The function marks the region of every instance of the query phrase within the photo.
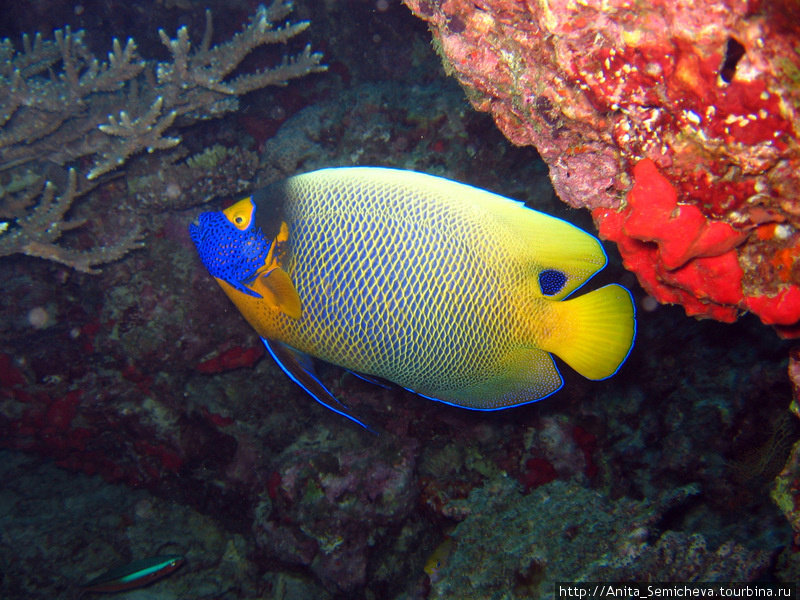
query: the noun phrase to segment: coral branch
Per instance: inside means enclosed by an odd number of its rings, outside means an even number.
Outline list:
[[[225,80],[250,52],[262,45],[285,42],[303,31],[309,26],[308,22],[288,24],[281,28],[274,28],[272,22],[290,12],[292,3],[276,0],[268,9],[261,5],[244,30],[227,42],[209,48],[212,26],[210,12],[206,13],[206,30],[200,47],[193,52],[187,28],[179,28],[176,39],[170,39],[163,30],[158,31],[162,41],[172,54],[172,63],[159,63],[156,69],[158,86],[156,90],[164,100],[165,109],[174,110],[179,115],[188,115],[195,118],[206,118],[235,109],[238,105],[234,97],[270,85],[284,85],[288,80],[325,69],[320,63],[322,57],[321,53],[312,53],[309,46],[294,58],[285,58],[278,67],[240,76],[231,80]],[[208,114],[199,113],[198,109],[204,109]]]
[[[97,128],[104,133],[119,138],[110,143],[95,166],[88,174],[88,179],[94,179],[121,165],[128,157],[143,148],[147,148],[148,153],[158,149],[164,149],[173,147],[180,143],[180,137],[163,137],[164,131],[172,125],[177,115],[174,110],[162,115],[163,97],[158,97],[148,111],[137,119],[133,120],[126,111],[120,111],[118,120],[112,115],[108,116],[109,123],[101,125]]]
[[[144,150],[150,153],[180,145],[181,137],[175,134],[176,125],[186,126],[199,119],[210,119],[238,108],[237,96],[270,85],[284,85],[288,80],[324,70],[319,53],[313,53],[309,47],[275,67],[229,78],[247,55],[260,46],[286,41],[308,28],[308,22],[274,24],[291,13],[292,5],[286,0],[276,0],[267,8],[261,5],[242,31],[223,43],[212,46],[213,25],[210,12],[206,12],[206,28],[200,44],[193,48],[187,27],[180,28],[173,40],[163,30],[158,33],[172,55],[171,62],[147,63],[139,57],[135,41],[114,39],[107,61],[100,61],[90,52],[83,31],[72,32],[69,27],[56,31],[53,40],[44,40],[41,35],[23,36],[21,52],[8,39],[0,40],[0,218],[0,257],[21,253],[66,264],[84,272],[94,272],[93,267],[117,258],[137,246],[138,230],[110,246],[79,253],[57,245],[61,233],[82,223],[62,220],[70,206],[94,187],[77,185],[80,180],[101,183],[104,176],[119,169]],[[68,165],[80,159],[90,166],[84,177],[70,169],[68,188],[58,197],[52,183],[42,184],[51,165]]]
[[[63,247],[55,244],[64,232],[84,225],[84,220],[64,220],[64,216],[76,199],[90,190],[78,190],[77,172],[71,168],[67,188],[62,195],[57,197],[55,186],[49,181],[45,183],[38,203],[30,214],[16,219],[13,223],[5,223],[0,233],[0,257],[20,253],[49,260],[67,265],[85,273],[96,273],[93,267],[118,259],[131,250],[141,246],[139,242],[140,230],[136,228],[114,244],[87,251],[80,251]]]

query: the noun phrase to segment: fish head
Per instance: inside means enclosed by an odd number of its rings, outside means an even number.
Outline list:
[[[255,223],[256,205],[249,196],[222,211],[206,212],[199,216],[197,225],[190,224],[189,232],[204,265],[212,276],[227,283],[239,291],[252,296],[260,297],[258,293],[251,290],[246,284],[253,281],[264,267],[270,253],[271,244],[261,229]]]

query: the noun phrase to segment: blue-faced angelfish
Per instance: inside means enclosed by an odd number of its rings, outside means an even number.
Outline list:
[[[289,178],[265,188],[220,212],[205,212],[189,230],[204,265],[263,340],[270,353],[286,373],[323,405],[364,425],[325,388],[314,373],[311,356],[341,366],[372,381],[387,380],[427,398],[470,409],[497,410],[540,400],[559,390],[563,382],[551,353],[593,381],[611,377],[620,367],[632,348],[635,331],[634,305],[629,291],[615,284],[566,299],[608,262],[598,239],[569,223],[490,192],[431,175],[385,168],[355,167],[325,169]]]

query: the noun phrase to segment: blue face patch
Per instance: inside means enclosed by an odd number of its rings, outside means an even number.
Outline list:
[[[261,296],[244,287],[243,283],[251,281],[255,278],[257,270],[264,266],[271,245],[261,230],[252,223],[244,230],[240,230],[221,212],[207,212],[200,215],[197,226],[190,224],[189,229],[192,240],[196,246],[202,262],[212,276],[223,280],[236,289],[251,296],[259,297]]]
[[[567,281],[566,275],[560,271],[552,269],[546,269],[539,274],[539,284],[543,295],[550,296],[557,294],[563,289]]]

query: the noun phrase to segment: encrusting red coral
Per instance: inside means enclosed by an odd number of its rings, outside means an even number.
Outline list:
[[[800,314],[800,289],[793,287],[783,289],[776,295],[747,296],[743,288],[743,273],[736,248],[751,235],[754,225],[739,230],[727,223],[706,218],[695,205],[679,203],[676,191],[650,159],[643,159],[633,168],[634,184],[628,195],[626,207],[621,211],[600,208],[593,211],[594,218],[599,227],[601,236],[617,243],[626,267],[637,273],[645,290],[660,302],[683,304],[689,315],[705,316],[728,322],[734,321],[742,310],[754,311],[767,325],[790,326],[796,323]],[[793,335],[793,329],[778,328],[785,336]]]
[[[568,205],[590,208],[603,236],[618,243],[627,268],[635,272],[646,290],[661,302],[682,303],[689,314],[732,322],[744,311],[752,311],[785,336],[793,336],[800,323],[800,211],[796,190],[800,187],[800,84],[800,55],[795,50],[800,28],[800,4],[789,2],[764,3],[756,0],[700,0],[690,3],[656,1],[632,10],[629,0],[587,0],[579,3],[562,0],[404,0],[416,15],[427,21],[448,69],[461,81],[474,107],[490,113],[507,138],[517,145],[534,145],[548,166],[556,192]]]
[[[630,211],[623,227],[624,234],[640,240],[657,242],[659,247],[659,257],[665,268],[673,270],[683,266],[693,258],[718,256],[738,246],[749,235],[748,231],[738,231],[726,223],[709,221],[695,205],[679,205],[675,190],[659,172],[652,160],[644,159],[634,167],[635,184],[627,198]]]
[[[660,302],[683,304],[690,315],[708,316],[722,321],[733,322],[743,301],[741,285],[742,271],[738,264],[735,248],[745,240],[750,232],[737,230],[726,223],[707,219],[694,205],[679,204],[675,190],[649,159],[643,159],[634,168],[634,185],[628,195],[626,208],[619,212],[601,208],[592,211],[602,237],[617,242],[626,267],[637,273],[645,290]]]

